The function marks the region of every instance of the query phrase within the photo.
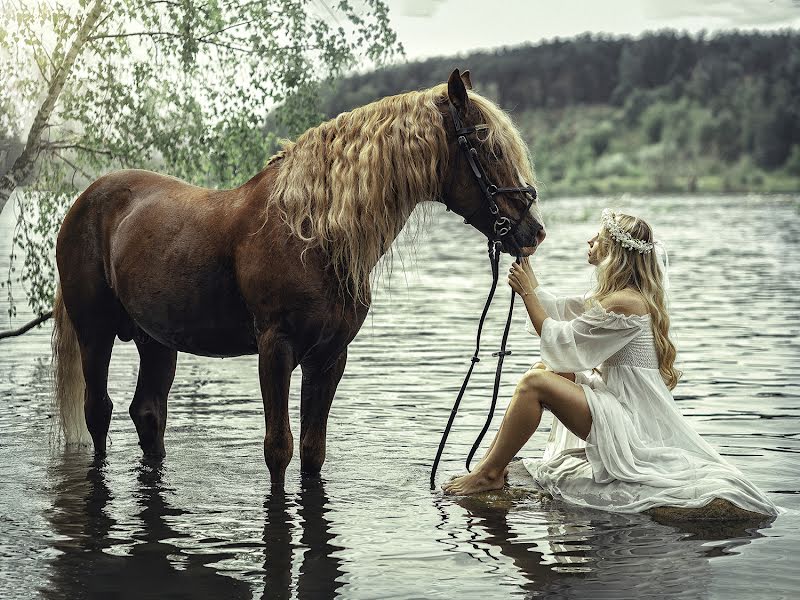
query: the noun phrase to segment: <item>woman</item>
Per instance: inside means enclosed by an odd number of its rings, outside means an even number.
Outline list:
[[[556,417],[542,460],[524,460],[524,464],[540,486],[550,494],[583,506],[621,512],[640,512],[656,506],[699,507],[718,497],[750,511],[774,516],[779,511],[773,503],[699,436],[677,410],[671,392],[681,375],[674,365],[676,350],[670,339],[665,293],[666,261],[660,265],[661,246],[654,242],[651,227],[643,220],[604,209],[601,231],[589,241],[588,262],[597,267],[598,286],[590,297],[558,298],[541,288],[528,262],[511,266],[508,283],[524,300],[531,328],[541,337],[542,362],[534,366],[519,382],[499,430],[486,455],[471,473],[454,479],[442,486],[446,493],[463,495],[503,487],[508,464],[538,427],[545,407]]]

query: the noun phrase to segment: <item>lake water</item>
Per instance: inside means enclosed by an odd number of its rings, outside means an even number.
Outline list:
[[[491,598],[526,597],[569,598],[795,598],[800,591],[797,554],[800,549],[800,373],[800,197],[567,198],[543,202],[549,235],[533,262],[543,284],[563,294],[581,293],[591,285],[591,268],[585,262],[585,242],[597,229],[602,206],[623,207],[648,219],[671,251],[673,332],[684,377],[674,393],[680,409],[696,430],[788,512],[757,529],[662,526],[647,516],[622,516],[527,498],[488,503],[445,497],[429,490],[428,477],[439,439],[472,354],[475,328],[491,280],[483,239],[455,216],[436,210],[412,257],[403,239],[389,285],[377,289],[373,309],[355,342],[330,415],[327,459],[321,479],[301,479],[297,448],[283,490],[271,489],[262,453],[264,427],[255,356],[221,360],[181,354],[169,404],[165,462],[160,467],[143,463],[127,409],[136,383],[137,357],[134,345],[117,342],[110,369],[109,392],[115,404],[107,459],[97,465],[88,448],[66,452],[49,446],[49,324],[16,339],[0,341],[0,585],[2,598]],[[496,365],[490,355],[499,344],[510,292],[503,282],[485,328],[482,354],[439,470],[439,481],[463,470],[463,461],[486,415]],[[538,338],[525,334],[523,310],[518,302],[497,414],[487,444],[519,376],[538,356]],[[13,215],[9,207],[0,221],[0,273],[6,273]],[[548,436],[549,417],[520,454],[536,457]],[[290,406],[295,439],[299,431],[299,369],[292,383]],[[15,324],[28,320],[22,311]]]

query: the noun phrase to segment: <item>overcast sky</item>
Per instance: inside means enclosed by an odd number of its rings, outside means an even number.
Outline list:
[[[506,45],[533,43],[556,37],[570,37],[586,32],[638,35],[644,31],[670,28],[692,32],[738,29],[761,29],[800,28],[800,0],[387,0],[393,24],[410,60],[432,56],[451,55]]]

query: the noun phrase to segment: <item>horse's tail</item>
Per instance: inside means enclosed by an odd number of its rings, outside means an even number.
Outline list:
[[[59,283],[56,293],[53,312],[54,322],[52,337],[53,394],[52,398],[54,411],[57,415],[55,426],[56,439],[62,439],[67,443],[92,443],[85,421],[84,406],[85,383],[82,368],[79,344],[73,324],[65,308],[61,287]]]

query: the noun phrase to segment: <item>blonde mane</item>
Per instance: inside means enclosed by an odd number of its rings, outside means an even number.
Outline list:
[[[277,163],[279,169],[267,206],[276,208],[293,235],[306,243],[306,250],[317,247],[324,251],[341,284],[357,302],[368,302],[371,270],[391,246],[419,202],[441,199],[441,179],[447,171],[448,149],[443,117],[437,105],[446,100],[447,86],[441,85],[430,89],[391,96],[342,114],[305,132],[293,143],[287,142],[279,155],[282,160],[271,159],[268,164]],[[522,181],[534,183],[533,171],[527,147],[506,114],[489,100],[470,91],[469,97],[489,127],[481,145],[511,164]]]

